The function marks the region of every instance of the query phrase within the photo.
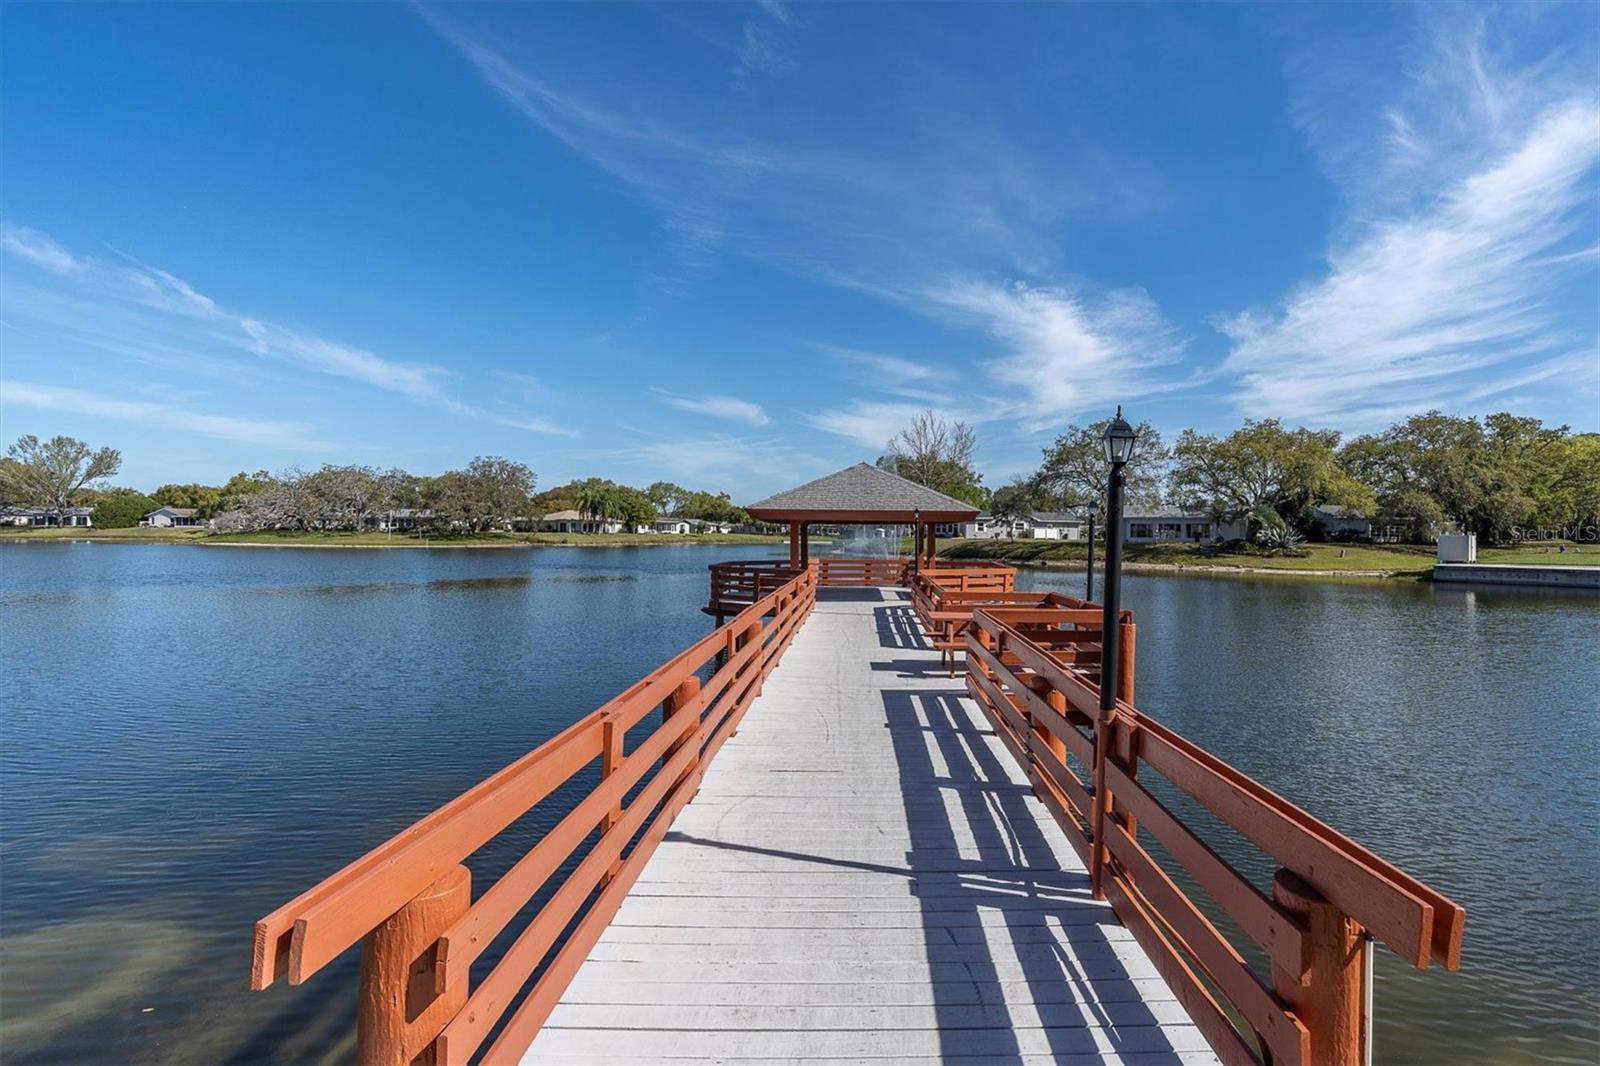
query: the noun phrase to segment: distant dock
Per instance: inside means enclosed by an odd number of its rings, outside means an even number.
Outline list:
[[[1526,565],[1507,565],[1464,563],[1439,563],[1432,571],[1433,580],[1437,582],[1465,584],[1488,584],[1570,588],[1600,590],[1600,566]]]

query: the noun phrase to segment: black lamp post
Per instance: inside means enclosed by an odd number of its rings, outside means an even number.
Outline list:
[[[1120,653],[1120,571],[1122,548],[1121,516],[1125,483],[1124,466],[1130,459],[1137,436],[1136,431],[1123,419],[1120,404],[1116,414],[1103,433],[1104,452],[1110,467],[1107,495],[1107,511],[1104,606],[1103,615],[1100,709],[1107,712],[1115,707]]]

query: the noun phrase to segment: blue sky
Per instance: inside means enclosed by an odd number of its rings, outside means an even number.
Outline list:
[[[769,2],[707,5],[6,5],[0,72],[0,433],[70,434],[124,450],[123,483],[219,479],[239,470],[350,461],[433,473],[486,453],[528,461],[546,486],[587,474],[728,489],[742,501],[865,458],[924,406],[974,423],[988,484],[1027,472],[1063,424],[1103,417],[1116,402],[1166,431],[1227,429],[1249,415],[1362,432],[1431,406],[1465,414],[1507,409],[1600,430],[1600,6],[809,5]]]

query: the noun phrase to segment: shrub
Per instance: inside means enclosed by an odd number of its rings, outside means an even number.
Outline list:
[[[100,496],[90,517],[94,526],[104,528],[128,528],[137,526],[142,517],[159,506],[153,499],[133,490],[113,489]]]
[[[1270,555],[1303,556],[1307,554],[1303,549],[1304,538],[1298,533],[1285,525],[1274,528],[1264,528],[1257,533],[1256,542]]]

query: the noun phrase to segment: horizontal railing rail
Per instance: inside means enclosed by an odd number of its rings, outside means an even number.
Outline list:
[[[807,567],[791,564],[786,560],[721,561],[710,565],[710,598],[706,613],[731,615],[760,600],[804,571]]]
[[[819,587],[867,587],[905,585],[911,564],[909,559],[898,557],[856,557],[824,556],[811,559],[811,565],[816,569]]]
[[[1458,968],[1465,909],[1132,706],[1132,685],[1122,686],[1113,710],[1101,713],[1098,682],[1077,656],[1098,640],[1099,621],[1085,620],[1081,607],[978,607],[966,636],[969,689],[1087,865],[1095,895],[1106,897],[1225,1063],[1352,1065],[1362,1061],[1369,1028],[1365,958],[1369,934],[1420,969],[1435,960],[1450,969]],[[1277,870],[1269,889],[1252,882],[1198,826],[1174,809],[1181,795],[1256,847]],[[1234,941],[1239,936],[1253,943],[1254,964]]]
[[[783,560],[734,560],[710,564],[710,598],[704,612],[720,616],[732,614],[760,599],[807,567],[816,572],[818,587],[870,587],[911,585],[918,572],[909,557],[867,557],[819,556],[802,565]],[[941,560],[921,573],[938,579],[952,589],[1010,591],[1014,587],[1016,569],[979,560]]]
[[[299,985],[360,940],[363,944],[358,1016],[358,1058],[364,1064],[467,1063],[505,1019],[483,1061],[515,1062],[532,1041],[676,816],[695,793],[706,766],[734,730],[815,603],[816,574],[804,568],[704,638],[547,742],[257,922],[251,988],[263,990],[282,978]],[[493,885],[474,901],[465,860],[598,759],[599,783]],[[469,969],[598,829],[598,838],[523,927],[480,984],[470,988]],[[628,752],[623,738],[659,706],[662,720]]]
[[[973,612],[980,607],[1094,606],[1050,592],[1020,592],[1015,589],[1016,570],[1009,567],[984,566],[966,571],[930,570],[914,575],[911,583],[913,607],[931,642],[954,677],[956,662],[965,649],[965,633],[972,623]]]

